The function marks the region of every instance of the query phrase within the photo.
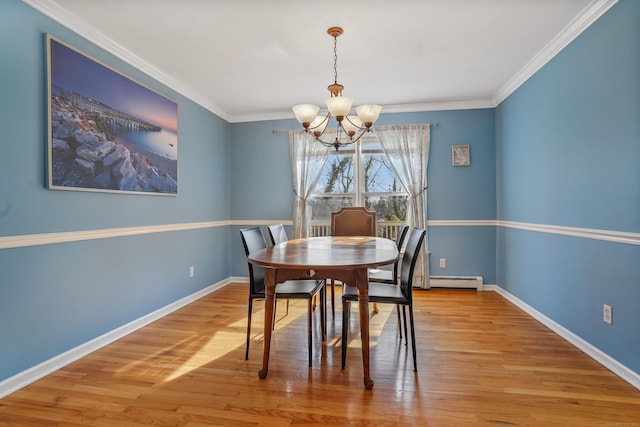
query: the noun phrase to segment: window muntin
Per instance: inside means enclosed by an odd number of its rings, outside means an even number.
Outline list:
[[[310,235],[318,235],[317,228],[318,223],[330,223],[331,212],[346,206],[361,206],[377,212],[377,222],[396,222],[407,223],[407,208],[409,199],[407,194],[392,170],[389,161],[376,137],[367,136],[351,146],[330,153],[320,180],[310,200],[312,229]],[[316,224],[316,233],[312,233]]]

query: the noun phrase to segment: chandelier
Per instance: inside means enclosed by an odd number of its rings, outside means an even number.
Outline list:
[[[337,39],[343,32],[342,27],[332,27],[327,30],[328,34],[334,38],[334,83],[327,86],[331,96],[325,100],[328,110],[326,115],[317,115],[320,107],[310,104],[299,104],[292,108],[296,118],[304,127],[304,131],[310,133],[317,142],[329,147],[333,147],[337,150],[341,147],[355,143],[367,132],[371,131],[371,127],[380,114],[381,106],[377,105],[361,105],[355,108],[356,115],[349,115],[353,101],[352,98],[342,96],[343,86],[337,82]],[[334,141],[326,141],[321,138],[327,129],[332,116],[337,123]]]

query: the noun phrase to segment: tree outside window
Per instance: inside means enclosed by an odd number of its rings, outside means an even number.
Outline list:
[[[311,216],[310,237],[329,234],[328,226],[332,212],[348,206],[362,206],[377,213],[378,231],[384,237],[395,238],[394,231],[402,224],[407,223],[408,205],[408,195],[391,169],[389,161],[375,135],[364,137],[353,145],[331,152],[310,202],[312,211]]]

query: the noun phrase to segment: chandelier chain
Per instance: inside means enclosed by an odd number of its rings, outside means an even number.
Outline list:
[[[337,36],[334,36],[334,83],[338,85],[337,80]]]
[[[326,146],[334,147],[337,151],[340,147],[356,143],[365,133],[373,131],[371,127],[377,119],[381,109],[380,105],[361,105],[356,108],[357,117],[348,115],[351,109],[352,99],[342,95],[344,87],[337,81],[337,37],[343,33],[343,28],[335,26],[328,29],[327,33],[334,38],[334,83],[327,87],[331,96],[325,100],[328,110],[327,115],[318,115],[319,106],[309,104],[299,104],[293,107],[296,118],[303,126],[305,131],[311,134],[314,140]],[[321,138],[328,126],[331,119],[336,120],[335,138],[332,142],[324,141]]]

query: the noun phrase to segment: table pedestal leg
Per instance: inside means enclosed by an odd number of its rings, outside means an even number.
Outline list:
[[[268,370],[271,335],[272,334],[274,315],[275,292],[276,282],[276,269],[266,268],[265,271],[265,308],[264,331],[263,358],[263,366],[259,373],[259,378],[262,379],[266,378]]]
[[[367,269],[358,269],[354,271],[355,275],[355,281],[358,292],[360,329],[361,335],[361,342],[363,363],[364,383],[365,389],[370,390],[373,388],[374,382],[370,377],[370,355],[369,342],[370,338],[369,329],[369,315],[368,292],[368,278]]]

